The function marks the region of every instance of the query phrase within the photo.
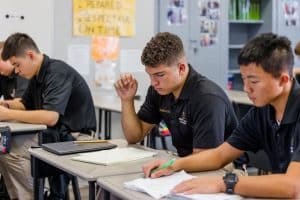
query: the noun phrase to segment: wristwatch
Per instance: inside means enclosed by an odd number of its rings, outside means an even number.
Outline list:
[[[226,188],[226,193],[230,194],[234,194],[234,188],[236,184],[238,181],[238,176],[234,173],[229,172],[225,174],[223,178]]]

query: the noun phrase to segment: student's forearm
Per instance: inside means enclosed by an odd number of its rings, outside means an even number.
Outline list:
[[[136,143],[142,140],[144,136],[142,130],[142,126],[141,122],[138,117],[135,111],[134,105],[134,101],[122,101],[122,106],[121,121],[124,134],[125,137],[129,144],[130,143]]]
[[[25,107],[21,101],[21,98],[15,98],[17,99],[10,100],[6,100],[5,103],[6,103],[8,108],[13,109],[21,110],[25,110]]]
[[[196,172],[202,171],[215,170],[221,168],[232,161],[240,156],[243,152],[243,151],[237,149],[232,146],[226,142],[223,143],[223,144],[216,148],[203,151],[181,159],[179,159],[175,162],[174,167],[176,171],[182,169],[187,170],[185,171]]]
[[[9,109],[5,115],[5,120],[14,120],[28,123],[39,124],[44,124],[51,127],[52,126],[53,126],[57,123],[59,116],[59,114],[58,113],[53,111],[39,110],[30,111],[16,110]]]
[[[211,150],[201,151],[203,152],[193,154],[187,157],[181,158],[176,161],[174,165],[174,169],[177,171],[182,169],[189,172],[196,172],[212,170],[216,170],[222,167],[223,164],[220,161],[221,158],[215,153],[216,149],[209,149]]]
[[[279,174],[275,175],[255,176],[239,176],[239,180],[234,189],[235,193],[245,196],[257,197],[280,198],[289,198],[296,199],[300,198],[299,194],[300,186],[299,181],[299,177],[295,177],[284,174]]]

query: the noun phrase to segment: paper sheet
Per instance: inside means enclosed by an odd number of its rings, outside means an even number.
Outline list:
[[[125,188],[146,193],[156,199],[159,199],[163,197],[168,197],[172,199],[185,200],[183,199],[212,200],[237,200],[242,199],[242,197],[237,195],[231,195],[223,193],[211,194],[196,194],[192,195],[176,194],[170,194],[171,189],[172,189],[181,182],[196,177],[191,175],[190,175],[183,171],[180,172],[176,173],[175,173],[169,176],[162,177],[155,179],[145,178],[141,178],[133,180],[134,181],[125,182],[124,185]]]

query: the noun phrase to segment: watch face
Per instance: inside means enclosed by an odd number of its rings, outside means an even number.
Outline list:
[[[235,193],[234,192],[234,187],[238,180],[238,178],[236,174],[232,173],[227,173],[223,178],[224,182],[226,186],[226,193],[231,194]]]
[[[237,181],[237,175],[232,173],[229,173],[225,175],[224,180],[224,181],[234,183],[238,182]]]

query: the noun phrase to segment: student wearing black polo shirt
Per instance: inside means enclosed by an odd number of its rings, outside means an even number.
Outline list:
[[[14,72],[14,68],[9,61],[3,61],[0,56],[0,98],[2,95],[4,100],[10,100],[16,98],[20,98],[26,89],[28,84],[28,80],[16,75]],[[0,42],[0,55],[1,55],[4,42]]]
[[[187,63],[181,39],[177,36],[173,34],[165,32],[166,33],[159,33],[149,41],[143,51],[141,59],[146,71],[150,77],[151,83],[144,103],[137,114],[134,108],[134,96],[137,90],[137,80],[130,74],[124,74],[115,84],[116,90],[121,99],[122,109],[122,125],[125,136],[129,143],[136,143],[144,139],[151,129],[163,119],[171,133],[173,144],[176,148],[179,156],[186,156],[196,152],[216,147],[221,144],[237,125],[237,120],[230,101],[222,89],[213,82],[198,73]]]
[[[294,59],[290,41],[285,37],[281,37],[274,34],[263,34],[249,41],[239,54],[238,61],[244,84],[244,90],[252,101],[256,107],[252,108],[242,120],[227,141],[218,147],[201,153],[177,160],[172,166],[167,169],[157,171],[151,175],[152,178],[170,174],[181,169],[194,172],[198,171],[215,170],[227,164],[239,156],[245,151],[253,151],[264,150],[268,155],[272,169],[272,175],[256,176],[241,176],[237,177],[234,173],[227,174],[223,177],[203,177],[184,182],[176,186],[173,190],[174,192],[197,193],[216,193],[221,192],[234,193],[246,196],[276,198],[300,198],[300,96],[300,86],[293,77],[293,69]],[[150,173],[150,169],[163,163],[165,161],[157,160],[144,166],[144,172],[147,177]]]
[[[10,109],[0,106],[0,120],[14,120],[31,123],[40,124],[47,124],[49,136],[53,136],[46,142],[53,141],[63,141],[72,139],[71,132],[89,133],[96,130],[96,125],[95,112],[91,95],[89,88],[85,81],[78,72],[62,61],[52,59],[40,52],[36,44],[28,35],[21,33],[15,33],[8,37],[3,47],[2,56],[3,60],[9,60],[15,68],[15,73],[30,80],[29,86],[22,97],[21,101],[7,101]],[[11,153],[0,156],[0,164],[6,170],[3,174],[6,183],[9,183],[14,186],[8,189],[9,194],[12,199],[16,198],[21,199],[33,199],[33,192],[32,181],[30,171],[30,155],[28,151],[29,147],[37,143],[37,138],[36,134],[29,135],[27,134],[13,137]],[[64,198],[55,196],[53,199]],[[60,196],[65,194],[56,194]]]

